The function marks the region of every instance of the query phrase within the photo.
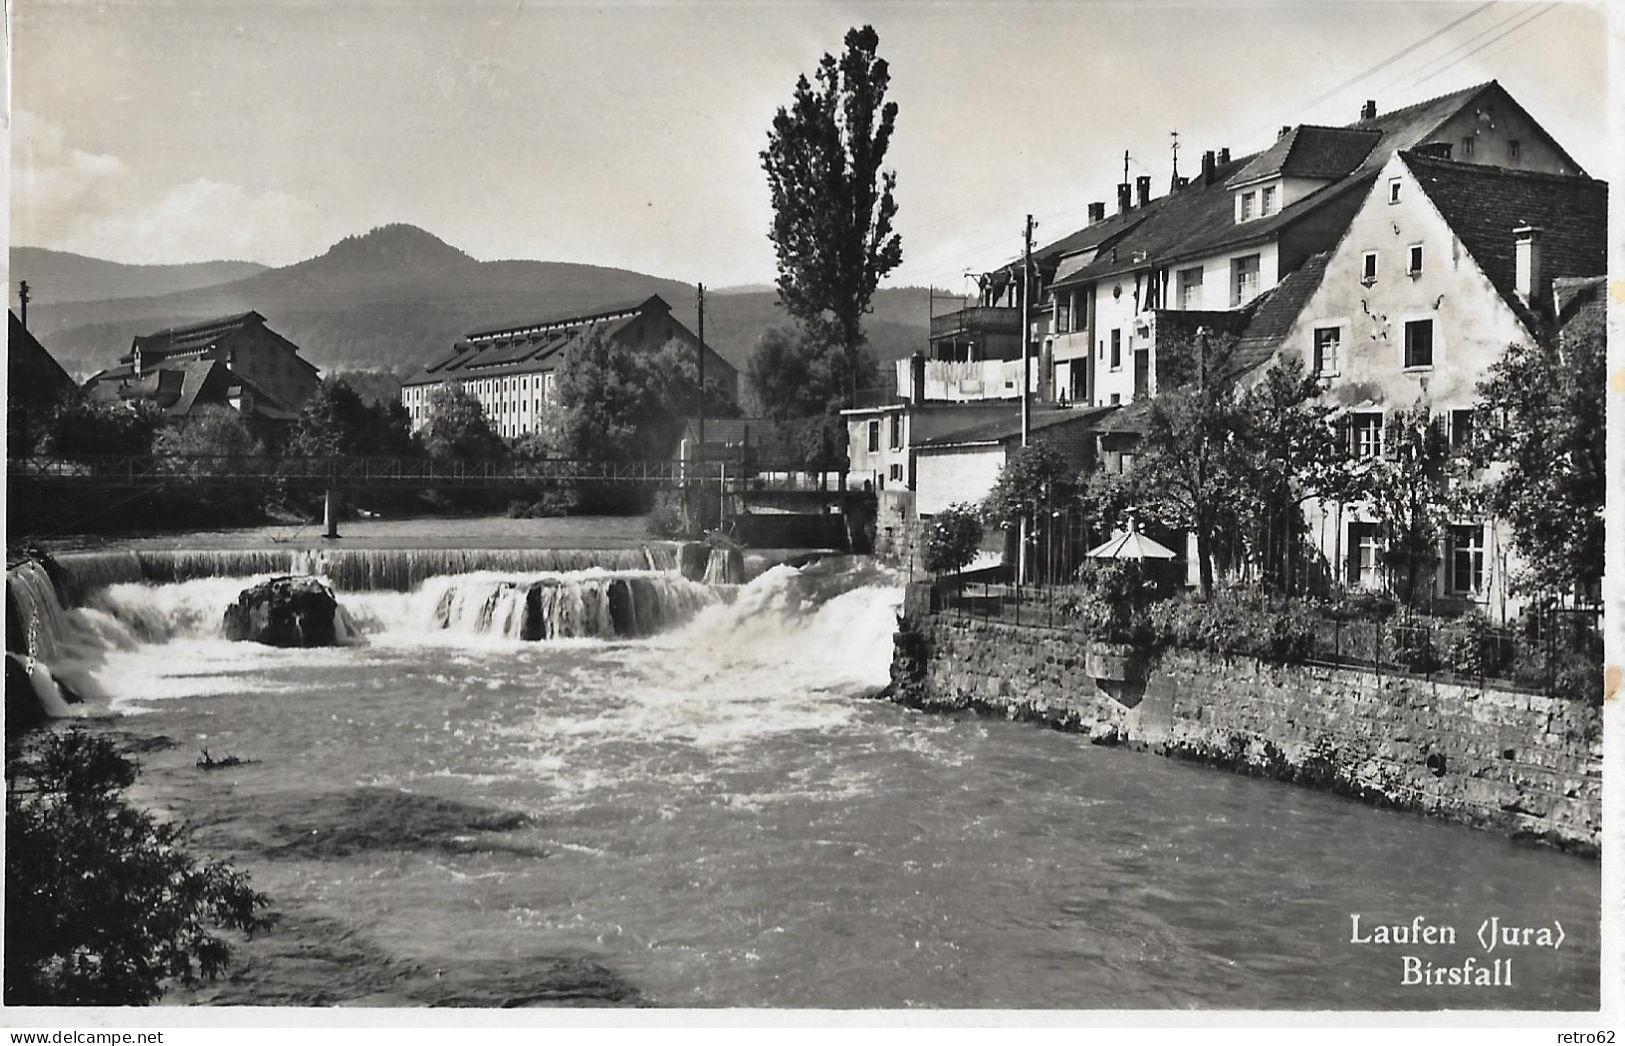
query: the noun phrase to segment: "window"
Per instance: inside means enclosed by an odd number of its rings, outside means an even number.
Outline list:
[[[1484,573],[1484,534],[1482,525],[1458,525],[1449,527],[1447,542],[1447,561],[1449,565],[1448,587],[1451,593],[1468,595],[1480,593],[1483,589]]]
[[[1232,307],[1249,303],[1259,293],[1259,255],[1254,254],[1232,260]]]
[[[903,467],[901,463],[894,463],[889,466],[888,477],[891,481],[900,482],[903,480]]]
[[[1082,299],[1076,301],[1072,311],[1072,321],[1071,332],[1083,331],[1087,325],[1087,309],[1090,296],[1087,292]]]
[[[1366,251],[1362,257],[1362,283],[1369,286],[1376,282],[1378,271],[1378,251]]]
[[[1375,587],[1380,583],[1379,558],[1379,548],[1376,524],[1372,523],[1350,522],[1349,527],[1349,538],[1347,548],[1347,581],[1351,584],[1367,587]]]
[[[1120,370],[1122,365],[1121,329],[1113,329],[1110,334],[1110,356],[1109,365],[1112,370]]]
[[[1405,322],[1404,347],[1404,368],[1424,368],[1433,366],[1433,322],[1429,319]]]
[[[551,372],[547,372],[543,378],[543,397],[545,401],[552,402],[554,398],[555,375]]]
[[[1516,139],[1508,139],[1507,144],[1507,150],[1508,160],[1515,163],[1520,159],[1520,141]]]
[[[1453,451],[1462,449],[1471,445],[1474,433],[1474,413],[1472,409],[1458,409],[1450,412],[1450,446]]]
[[[880,422],[877,420],[870,420],[867,424],[867,450],[871,453],[877,453],[880,449]]]
[[[902,415],[894,412],[889,419],[889,448],[895,450],[901,449],[903,444],[902,425]]]
[[[1388,183],[1388,202],[1391,204],[1397,204],[1401,199],[1401,178],[1391,178]]]
[[[1261,216],[1267,216],[1278,210],[1278,191],[1276,186],[1266,186],[1261,191]]]
[[[1409,262],[1407,271],[1408,275],[1415,276],[1420,275],[1423,270],[1423,246],[1419,244],[1414,244],[1409,247]]]
[[[1255,208],[1256,192],[1246,192],[1239,195],[1238,212],[1238,222],[1245,222],[1253,219],[1255,214]]]
[[[1071,319],[1070,298],[1052,297],[1056,313],[1056,330],[1064,332],[1071,329]]]
[[[1356,459],[1369,459],[1381,456],[1383,439],[1383,416],[1381,412],[1358,412],[1353,415],[1351,425],[1352,438],[1351,453]]]
[[[1110,396],[1110,405],[1120,405],[1121,401],[1121,395],[1118,393],[1112,393]]]
[[[1461,154],[1464,159],[1474,155],[1475,137],[1468,136],[1461,139]]]
[[[1338,326],[1315,328],[1313,333],[1314,355],[1314,370],[1317,375],[1334,375],[1340,372],[1340,350],[1341,330]]]
[[[1180,308],[1187,310],[1201,309],[1202,304],[1203,268],[1199,266],[1182,270],[1178,274],[1179,284]]]

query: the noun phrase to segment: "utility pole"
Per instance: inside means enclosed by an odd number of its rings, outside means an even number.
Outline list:
[[[1030,359],[1031,337],[1030,321],[1032,301],[1032,244],[1034,225],[1032,214],[1027,214],[1024,233],[1023,276],[1021,302],[1022,376],[1021,399],[1021,435],[1023,448],[1029,444],[1031,423],[1030,410],[1031,363]]]
[[[28,282],[25,280],[20,282],[19,288],[20,310],[20,314],[19,318],[21,327],[25,330],[27,329],[27,319],[28,305],[30,298],[30,290]]]
[[[698,375],[697,436],[702,452],[705,440],[704,432],[705,390],[705,290],[702,282],[697,287],[697,319],[699,344],[698,349]]]
[[[1032,288],[1032,243],[1034,224],[1032,214],[1027,214],[1024,228],[1023,275],[1021,301],[1021,339],[1022,361],[1021,406],[1021,445],[1025,449],[1031,442],[1031,416],[1030,399],[1031,371],[1031,328],[1030,323]],[[1023,513],[1019,526],[1018,585],[1027,582],[1029,571],[1029,558],[1028,539],[1032,524],[1027,513]]]

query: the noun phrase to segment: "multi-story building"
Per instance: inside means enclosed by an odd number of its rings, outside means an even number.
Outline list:
[[[602,336],[643,351],[656,351],[672,340],[704,353],[706,385],[719,384],[731,400],[737,401],[738,374],[735,368],[670,315],[670,306],[656,294],[640,300],[588,311],[578,310],[519,325],[470,333],[447,354],[429,363],[402,385],[401,396],[415,430],[428,422],[431,397],[436,388],[455,381],[479,401],[495,433],[508,439],[539,431],[545,422],[547,405],[556,401],[555,376],[570,349]]]
[[[1050,300],[1053,389],[1084,390],[1084,401],[1099,405],[1128,402],[1158,391],[1158,340],[1168,344],[1195,325],[1240,334],[1251,321],[1253,304],[1318,252],[1330,250],[1339,240],[1385,164],[1400,150],[1421,149],[1462,163],[1565,175],[1584,175],[1579,166],[1499,84],[1493,81],[1381,115],[1368,101],[1358,122],[1344,127],[1286,126],[1268,149],[1233,161],[1227,148],[1204,154],[1199,174],[1188,180],[1175,179],[1166,197],[1149,198],[1149,177],[1140,177],[1131,200],[1129,184],[1119,185],[1119,212],[1143,212],[1127,231],[1098,247],[1060,257],[1055,277],[1037,292]]]
[[[118,366],[94,374],[82,387],[92,398],[113,402],[151,401],[171,417],[182,418],[201,406],[214,405],[238,410],[262,435],[270,435],[277,427],[291,421],[319,384],[319,370],[300,355],[299,347],[266,326],[265,316],[251,312],[166,329],[133,339],[130,352],[121,357]]]
[[[1465,164],[1424,148],[1396,154],[1381,168],[1336,249],[1306,265],[1294,315],[1242,344],[1253,359],[1295,354],[1322,381],[1324,399],[1340,411],[1356,459],[1382,457],[1387,418],[1424,402],[1454,447],[1471,442],[1478,386],[1509,346],[1548,336],[1564,318],[1576,277],[1598,277],[1606,271],[1606,183],[1586,177]],[[1474,601],[1497,620],[1519,610],[1507,580],[1517,568],[1504,523],[1492,519],[1467,517],[1449,521],[1434,582],[1436,595]],[[1345,584],[1381,586],[1383,537],[1370,505],[1358,502],[1309,503],[1305,522],[1311,539]]]

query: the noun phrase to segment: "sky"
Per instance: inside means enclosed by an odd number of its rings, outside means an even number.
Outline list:
[[[1113,203],[1126,149],[1132,175],[1151,174],[1158,195],[1168,186],[1171,131],[1178,131],[1181,172],[1197,170],[1202,150],[1229,146],[1236,156],[1268,146],[1283,123],[1351,123],[1368,97],[1385,111],[1495,77],[1593,174],[1607,176],[1607,17],[1601,4],[1480,2],[1165,3],[1045,2],[573,3],[313,0],[12,0],[10,241],[140,264],[239,258],[279,266],[318,254],[338,239],[390,222],[414,223],[480,259],[524,258],[610,265],[716,287],[774,280],[769,194],[759,158],[774,111],[853,24],[874,24],[900,113],[887,166],[895,170],[904,261],[886,282],[966,289],[965,271],[990,268],[1019,252],[1024,215],[1036,215],[1040,245],[1082,226],[1088,201]]]

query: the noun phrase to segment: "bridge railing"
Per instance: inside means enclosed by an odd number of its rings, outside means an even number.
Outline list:
[[[568,458],[455,460],[420,457],[303,456],[268,454],[43,455],[10,456],[7,461],[8,478],[87,483],[160,483],[191,480],[284,482],[306,486],[464,486],[522,484],[595,484],[619,486],[673,487],[696,483],[730,490],[839,491],[842,470],[831,468],[808,468],[805,464],[760,462],[744,466],[725,463],[664,460],[602,461]]]

